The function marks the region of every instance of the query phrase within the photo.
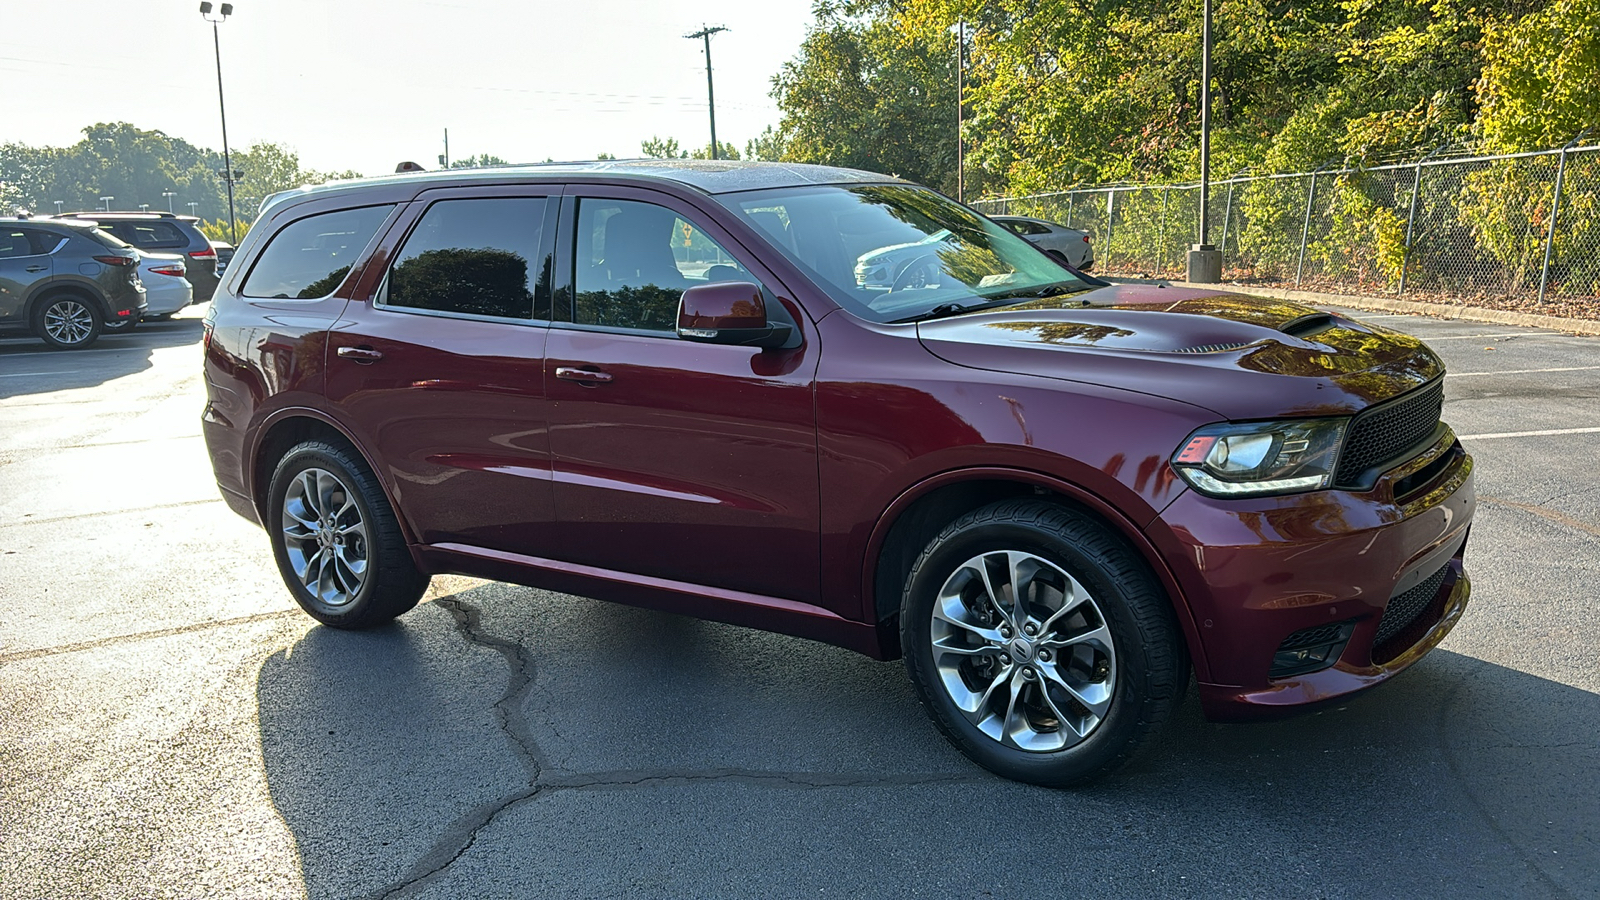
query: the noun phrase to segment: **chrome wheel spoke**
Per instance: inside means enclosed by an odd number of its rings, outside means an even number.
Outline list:
[[[1074,685],[1061,675],[1057,667],[1046,667],[1043,671],[1044,678],[1051,684],[1064,690],[1087,709],[1097,720],[1103,717],[1109,710],[1112,698],[1106,684],[1085,683],[1082,688]]]
[[[1024,551],[1002,550],[980,553],[954,569],[937,595],[931,611],[929,647],[940,681],[954,705],[974,728],[1005,746],[1028,752],[1052,752],[1076,744],[1090,736],[1109,712],[1115,696],[1116,673],[1113,637],[1093,596],[1079,581],[1050,560]]]
[[[335,607],[351,604],[359,594],[367,577],[369,553],[367,528],[354,495],[338,476],[322,468],[306,468],[293,478],[283,499],[280,517],[280,527],[290,564],[304,588],[320,604]]]

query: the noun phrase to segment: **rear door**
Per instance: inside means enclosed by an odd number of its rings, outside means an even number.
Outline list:
[[[546,557],[553,514],[542,364],[550,299],[551,255],[558,191],[537,185],[441,189],[424,192],[406,211],[373,256],[384,271],[362,281],[372,287],[355,297],[329,338],[327,395],[370,447],[416,537],[424,543],[466,545]]]
[[[49,254],[60,242],[61,238],[36,230],[9,224],[0,224],[0,322],[19,325],[26,324],[26,300],[35,287],[53,277],[53,259]]]
[[[624,187],[568,186],[563,207],[557,301],[546,357],[559,558],[608,570],[813,603],[818,597],[819,501],[813,382],[818,360],[816,334],[797,307],[784,306],[778,281],[708,216],[681,200],[651,191]],[[711,281],[752,281],[765,286],[770,315],[788,317],[802,331],[804,343],[796,350],[774,351],[682,341],[675,332],[678,299],[686,287]]]

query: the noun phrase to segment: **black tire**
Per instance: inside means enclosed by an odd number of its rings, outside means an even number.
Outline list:
[[[323,624],[342,629],[364,629],[387,623],[415,606],[429,585],[429,576],[417,570],[391,506],[368,466],[352,450],[323,441],[308,441],[292,447],[279,461],[272,476],[264,518],[275,558],[285,583],[303,610]],[[364,567],[352,592],[343,579],[351,573],[342,555],[336,560],[328,556],[327,577],[333,586],[331,599],[319,576],[315,593],[297,571],[295,559],[305,560],[320,539],[315,531],[297,540],[287,534],[287,526],[295,524],[286,511],[286,501],[292,489],[304,496],[307,473],[315,480],[325,473],[340,490],[327,492],[323,515],[331,522],[339,516],[335,509],[353,506],[364,526],[358,548],[355,532],[340,538],[351,543],[336,550],[358,556]],[[327,546],[330,555],[337,549]]]
[[[1188,657],[1169,600],[1145,562],[1118,536],[1085,512],[1038,500],[1006,500],[961,516],[933,539],[912,567],[901,603],[901,640],[908,673],[923,703],[942,733],[970,759],[1005,778],[1052,787],[1067,787],[1098,779],[1114,771],[1156,740],[1181,703],[1188,684]],[[1051,609],[1036,604],[1057,596],[1050,585],[1078,583],[1088,594],[1088,604],[1057,601],[1056,607],[1076,610],[1054,624],[1000,612],[992,606],[969,621],[979,624],[1031,621],[1041,644],[993,643],[962,626],[934,622],[934,607],[942,590],[959,605],[959,616],[984,607],[989,592],[1012,598],[988,572],[980,579],[977,567],[1009,560],[1001,551],[1015,551],[1032,569],[1025,595],[1032,610]],[[994,718],[985,722],[988,732],[973,719],[1006,699],[973,703],[978,712],[964,713],[951,692],[965,690],[981,698],[985,683],[1003,683],[1020,701],[1008,707],[997,731],[1011,735],[1013,707],[1021,724],[1010,744],[992,735]],[[1085,697],[1098,689],[1107,708],[1099,716],[1052,680],[1049,699],[1039,697],[1049,674],[1079,679]],[[933,643],[937,629],[945,646],[961,641],[962,651],[935,654]],[[1074,643],[1090,633],[1111,636],[1109,653],[1102,643]],[[1045,636],[1059,631],[1065,636],[1052,653],[1045,648]],[[1017,678],[987,678],[994,672],[1010,672]],[[983,646],[982,655],[964,656],[974,646]],[[1022,740],[1034,743],[1036,749],[1022,749]],[[997,577],[1022,582],[1001,571]],[[1080,713],[1072,728],[1062,727]]]
[[[66,293],[52,296],[38,303],[33,313],[32,326],[35,335],[56,349],[83,349],[92,345],[104,330],[105,322],[99,305],[94,299],[80,294]]]

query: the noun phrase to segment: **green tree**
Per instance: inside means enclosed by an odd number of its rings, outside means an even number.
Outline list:
[[[492,154],[484,153],[452,161],[449,167],[453,169],[460,168],[473,168],[510,165],[510,161]]]
[[[955,40],[933,21],[907,18],[908,3],[885,0],[819,0],[813,5],[817,21],[809,30],[797,56],[785,64],[774,79],[773,95],[784,115],[775,134],[763,136],[762,152],[778,152],[782,159],[846,166],[898,175],[954,191]]]
[[[688,158],[688,152],[681,150],[676,139],[669,137],[664,139],[657,136],[652,137],[641,142],[641,151],[644,157],[662,159]]]

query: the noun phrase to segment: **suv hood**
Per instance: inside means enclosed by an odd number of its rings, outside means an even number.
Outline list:
[[[918,339],[936,356],[957,365],[1115,387],[1183,401],[1233,420],[1287,416],[1348,415],[1442,376],[1444,365],[1419,339],[1293,303],[1223,292],[1151,285],[1115,284],[1088,292],[1033,301],[998,310],[918,323]]]

